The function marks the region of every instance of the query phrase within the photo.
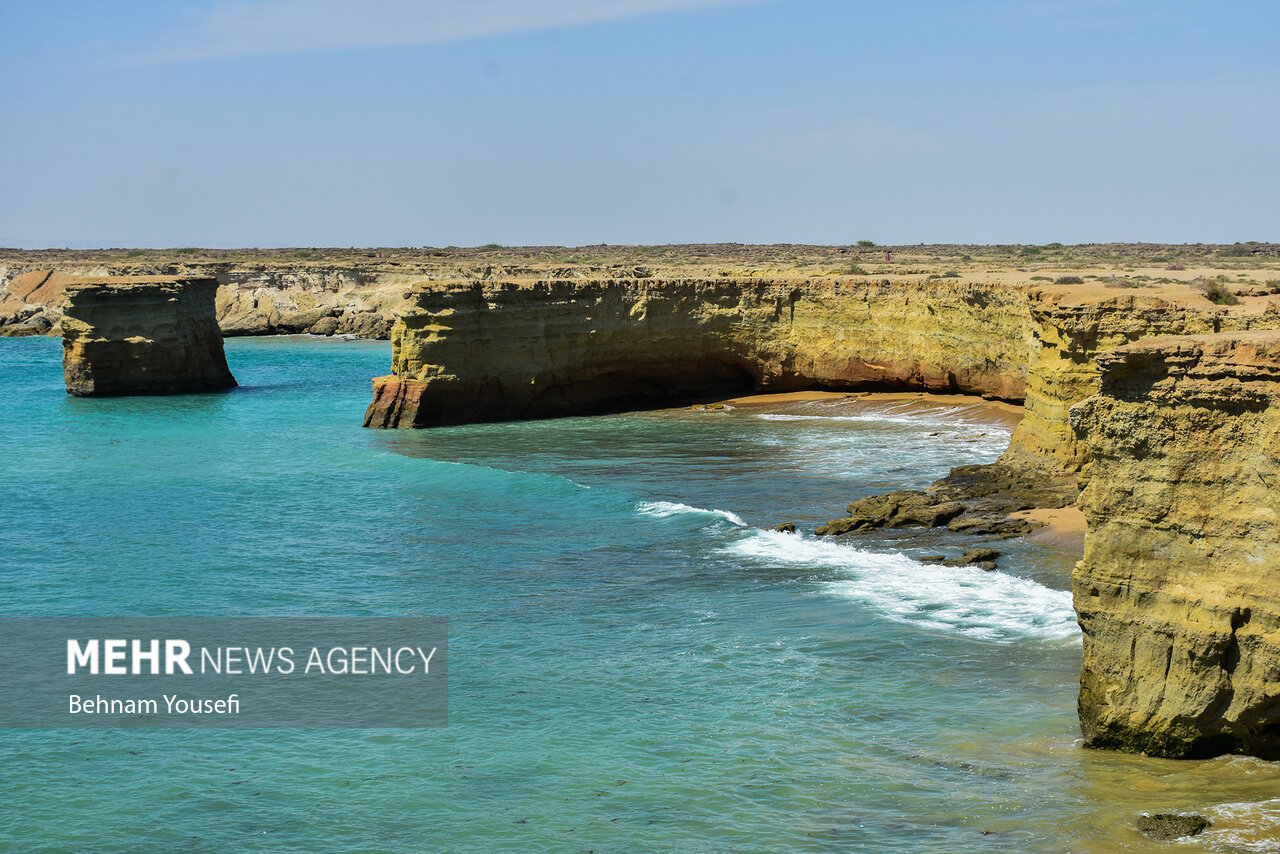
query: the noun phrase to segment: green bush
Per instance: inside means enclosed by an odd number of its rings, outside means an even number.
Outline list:
[[[1236,305],[1239,301],[1238,297],[1226,288],[1225,283],[1219,280],[1214,280],[1202,283],[1202,288],[1205,295],[1210,301],[1218,305]]]
[[[1060,276],[1054,281],[1058,284],[1068,285],[1069,284],[1083,284],[1084,280],[1078,276],[1069,275],[1067,276]]]

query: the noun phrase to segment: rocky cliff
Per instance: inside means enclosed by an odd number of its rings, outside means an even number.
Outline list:
[[[1088,450],[1076,437],[1069,423],[1069,408],[1094,393],[1100,373],[1095,357],[1123,345],[1153,336],[1210,333],[1225,330],[1280,325],[1280,319],[1257,313],[1236,311],[1210,303],[1193,293],[1168,293],[1163,296],[1130,293],[1116,296],[1100,296],[1097,291],[1084,288],[1058,288],[1029,294],[1029,349],[1026,356],[1028,377],[1023,417],[1001,462],[1022,468],[1039,468],[1051,472],[1077,473],[1088,460]]]
[[[367,427],[414,427],[475,421],[532,418],[645,406],[751,390],[915,388],[1022,399],[1025,380],[1026,299],[1020,292],[1002,286],[944,281],[916,282],[758,279],[672,280],[650,278],[629,280],[507,282],[434,284],[416,289],[393,331],[393,374],[375,380],[375,396],[366,416]]]
[[[347,334],[368,338],[387,338],[408,286],[422,279],[420,271],[404,272],[388,266],[352,264],[339,266],[308,263],[261,264],[243,261],[234,263],[171,263],[165,264],[115,263],[111,264],[69,263],[58,268],[32,267],[26,264],[0,265],[0,335],[19,336],[57,333],[66,297],[66,284],[79,278],[111,276],[177,276],[217,279],[216,317],[225,336],[297,333]]]
[[[1087,745],[1176,757],[1196,757],[1234,751],[1280,759],[1280,332],[1258,332],[1147,339],[1100,357],[1100,392],[1071,410],[1073,428],[1092,453],[1091,479],[1079,502],[1088,523],[1085,554],[1074,577],[1074,602],[1085,637],[1079,710]]]
[[[226,389],[237,384],[228,368],[214,312],[216,280],[209,278],[165,277],[120,278],[108,277],[71,282],[66,285],[67,302],[62,320],[64,376],[68,393],[78,396],[105,396],[182,393]]]
[[[1280,327],[1280,316],[1261,299],[1231,307],[1215,305],[1194,289],[1173,284],[1124,294],[1102,285],[1054,286],[932,278],[882,279],[815,277],[804,279],[726,277],[722,278],[429,282],[410,290],[393,334],[392,374],[375,380],[375,394],[365,422],[370,427],[404,427],[593,412],[751,390],[894,388],[967,392],[1026,403],[1025,414],[1001,463],[1012,469],[1074,478],[1089,456],[1069,427],[1068,409],[1095,391],[1098,353],[1153,335]]]

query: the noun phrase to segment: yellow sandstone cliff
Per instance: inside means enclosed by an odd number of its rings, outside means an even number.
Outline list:
[[[1078,502],[1089,524],[1084,557],[1074,575],[1074,601],[1085,639],[1079,711],[1087,745],[1176,757],[1199,757],[1234,751],[1280,759],[1280,332],[1255,332],[1147,339],[1102,356],[1100,392],[1071,410],[1074,429],[1093,454],[1091,480]]]
[[[1076,473],[1089,459],[1088,451],[1071,430],[1068,413],[1071,406],[1094,393],[1100,372],[1095,357],[1119,346],[1153,336],[1210,333],[1225,330],[1280,326],[1280,318],[1214,305],[1193,292],[1168,289],[1160,296],[1137,293],[1102,295],[1096,288],[1058,288],[1028,294],[1029,349],[1026,355],[1028,377],[1024,413],[1002,462],[1023,467],[1037,467],[1056,472]]]
[[[215,280],[210,278],[164,277],[105,277],[68,283],[65,315],[62,320],[64,376],[68,393],[79,396],[158,395],[218,390],[237,386],[225,359],[222,337],[214,315]]]
[[[752,390],[907,388],[962,392],[1021,400],[1025,382],[1026,299],[1020,292],[1003,286],[971,283],[756,279],[656,280],[652,279],[468,283],[420,286],[393,331],[393,375],[375,380],[375,398],[366,416],[367,427],[415,427],[476,421],[533,418],[644,406]]]

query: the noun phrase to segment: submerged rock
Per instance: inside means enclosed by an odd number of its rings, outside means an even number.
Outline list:
[[[1140,815],[1136,822],[1138,830],[1147,838],[1157,841],[1166,841],[1198,835],[1212,825],[1207,818],[1198,814],[1177,814],[1161,813],[1150,815]]]
[[[227,389],[237,385],[227,365],[214,309],[217,282],[214,278],[156,277],[104,277],[77,281],[66,286],[67,301],[62,320],[64,377],[68,393],[80,396],[161,395]]]

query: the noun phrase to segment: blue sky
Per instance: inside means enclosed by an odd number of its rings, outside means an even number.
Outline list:
[[[0,246],[409,246],[695,242],[1066,243],[1104,241],[1222,242],[1280,239],[1280,7],[1269,0],[903,0],[896,2],[809,0],[292,0],[80,3],[0,1]]]

